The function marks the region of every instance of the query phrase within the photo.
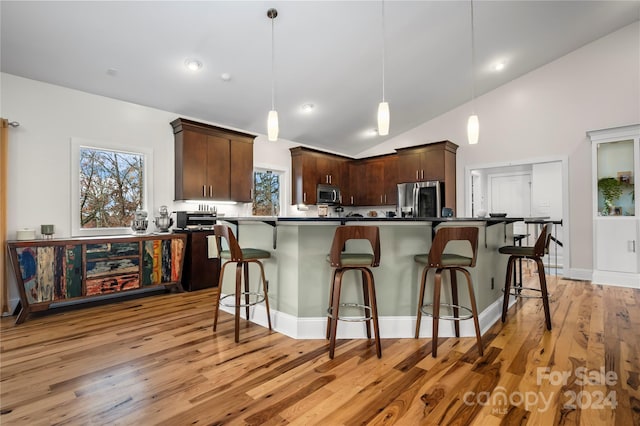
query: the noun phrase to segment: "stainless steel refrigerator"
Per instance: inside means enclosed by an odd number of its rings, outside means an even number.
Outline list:
[[[444,201],[442,198],[444,193],[443,188],[443,183],[439,181],[424,181],[426,182],[404,183],[398,184],[398,195],[397,212],[399,217],[441,217],[442,206]]]

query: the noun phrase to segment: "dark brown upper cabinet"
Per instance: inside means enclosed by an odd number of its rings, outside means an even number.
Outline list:
[[[328,184],[338,186],[344,194],[347,189],[349,178],[348,164],[350,160],[348,158],[323,152],[301,147],[290,148],[291,153],[292,169],[291,173],[292,179],[292,204],[316,204],[316,188],[318,184]]]
[[[446,207],[451,207],[455,212],[456,204],[456,154],[458,147],[455,143],[448,141],[442,141],[418,146],[396,149],[398,156],[398,183],[424,181],[439,181],[444,182],[444,198]]]
[[[456,153],[458,146],[449,140],[417,146],[397,149],[397,153],[359,159],[352,159],[307,148],[299,147],[291,148],[292,174],[292,204],[316,204],[316,185],[321,184],[333,184],[341,189],[343,206],[372,206],[393,205],[397,203],[397,183],[437,180],[444,182],[446,206],[455,209],[456,191]]]
[[[398,156],[398,183],[428,181],[435,180],[446,181],[452,171],[455,179],[455,169],[456,153],[458,146],[452,142],[448,141],[442,141],[418,146],[396,149]]]
[[[173,128],[175,140],[175,200],[210,200],[248,202],[252,202],[253,162],[253,142],[256,136],[192,121],[183,118],[179,118],[171,122]]]
[[[345,205],[364,206],[391,205],[396,204],[397,192],[396,182],[397,168],[397,159],[395,154],[391,154],[378,157],[373,157],[352,161],[350,170],[353,174],[350,180],[352,184],[351,190],[343,200]]]

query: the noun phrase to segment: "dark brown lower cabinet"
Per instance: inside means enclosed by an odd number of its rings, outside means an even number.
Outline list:
[[[208,237],[214,235],[213,230],[187,230],[183,231],[177,230],[173,232],[187,234],[187,240],[182,281],[183,288],[187,291],[192,291],[215,287],[218,285],[220,266],[220,262],[219,258],[209,258],[208,245]]]

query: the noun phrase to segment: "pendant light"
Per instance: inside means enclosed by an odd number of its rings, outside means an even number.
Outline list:
[[[472,77],[472,114],[468,120],[467,126],[468,144],[477,144],[479,137],[479,122],[478,117],[475,113],[475,48],[474,25],[474,15],[473,0],[470,1],[471,19],[471,47],[472,67],[471,71]]]
[[[378,134],[382,136],[388,135],[389,131],[390,119],[389,105],[385,100],[385,19],[384,0],[382,0],[382,102],[379,104],[377,116],[378,126]]]
[[[275,109],[275,83],[274,38],[274,20],[278,14],[277,10],[274,8],[270,8],[267,13],[267,15],[271,20],[272,62],[272,71],[271,104],[271,109],[268,114],[267,125],[268,141],[277,141],[279,132],[278,115]]]

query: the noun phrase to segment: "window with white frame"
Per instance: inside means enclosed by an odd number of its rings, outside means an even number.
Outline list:
[[[149,197],[148,176],[151,176],[152,156],[150,150],[120,147],[109,143],[92,141],[74,138],[72,142],[72,234],[76,236],[121,234],[131,232],[130,227],[136,211],[146,210],[153,205]]]

